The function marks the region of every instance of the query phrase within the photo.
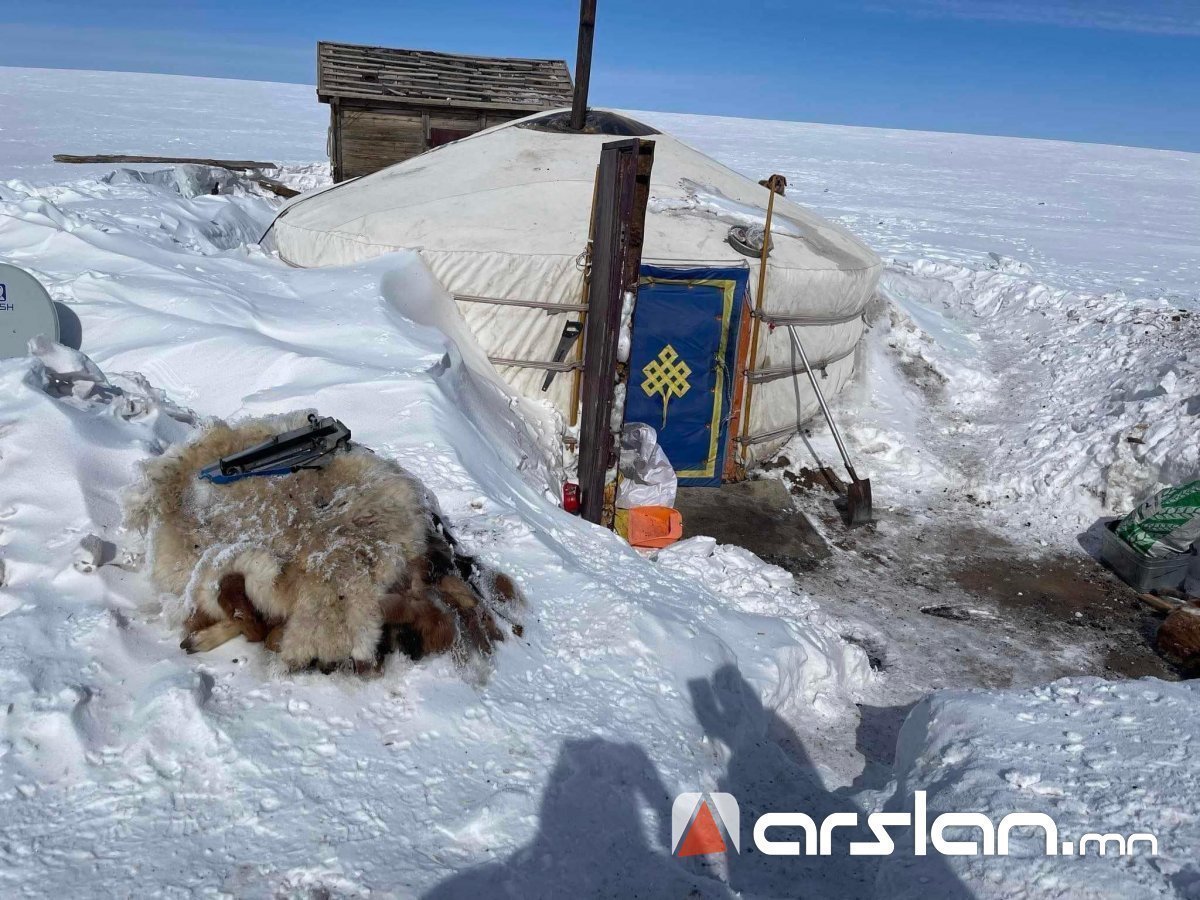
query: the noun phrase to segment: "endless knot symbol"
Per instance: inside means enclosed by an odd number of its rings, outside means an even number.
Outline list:
[[[663,399],[663,427],[666,423],[668,404],[671,398],[684,396],[690,388],[688,378],[692,371],[689,365],[679,357],[674,348],[668,344],[662,350],[656,359],[647,364],[642,371],[646,377],[641,386],[647,396],[661,395]]]

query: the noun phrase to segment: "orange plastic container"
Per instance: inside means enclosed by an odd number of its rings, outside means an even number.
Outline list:
[[[628,510],[627,538],[631,546],[648,549],[663,548],[679,540],[682,536],[682,516],[677,510],[668,507],[654,506],[634,507]]]

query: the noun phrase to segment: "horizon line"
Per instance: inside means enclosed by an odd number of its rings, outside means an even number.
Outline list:
[[[1200,155],[1200,148],[1194,149],[1108,142],[1097,140],[1074,139],[1023,134],[965,131],[931,128],[915,128],[842,122],[827,122],[804,119],[771,118],[663,109],[638,109],[622,106],[608,106],[618,111],[764,122],[779,122],[801,125],[812,125],[824,127],[903,132],[913,134],[947,135],[1004,140],[1016,140],[1117,148],[1173,154]],[[92,72],[110,74],[145,75],[172,78],[188,78],[257,84],[285,85],[310,88],[316,93],[316,82],[304,82],[241,78],[229,76],[110,68],[88,68],[68,66],[14,66],[0,65],[0,70]]]

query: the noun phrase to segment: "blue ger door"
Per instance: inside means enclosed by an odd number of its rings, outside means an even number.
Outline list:
[[[643,266],[634,316],[625,422],[646,422],[658,431],[659,442],[683,485],[714,485],[721,484],[733,392],[740,306],[745,294],[748,272],[742,269],[685,268]]]

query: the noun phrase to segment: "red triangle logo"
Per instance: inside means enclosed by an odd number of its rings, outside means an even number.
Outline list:
[[[676,855],[680,857],[726,852],[727,848],[707,803],[702,801],[695,819],[679,847]]]

